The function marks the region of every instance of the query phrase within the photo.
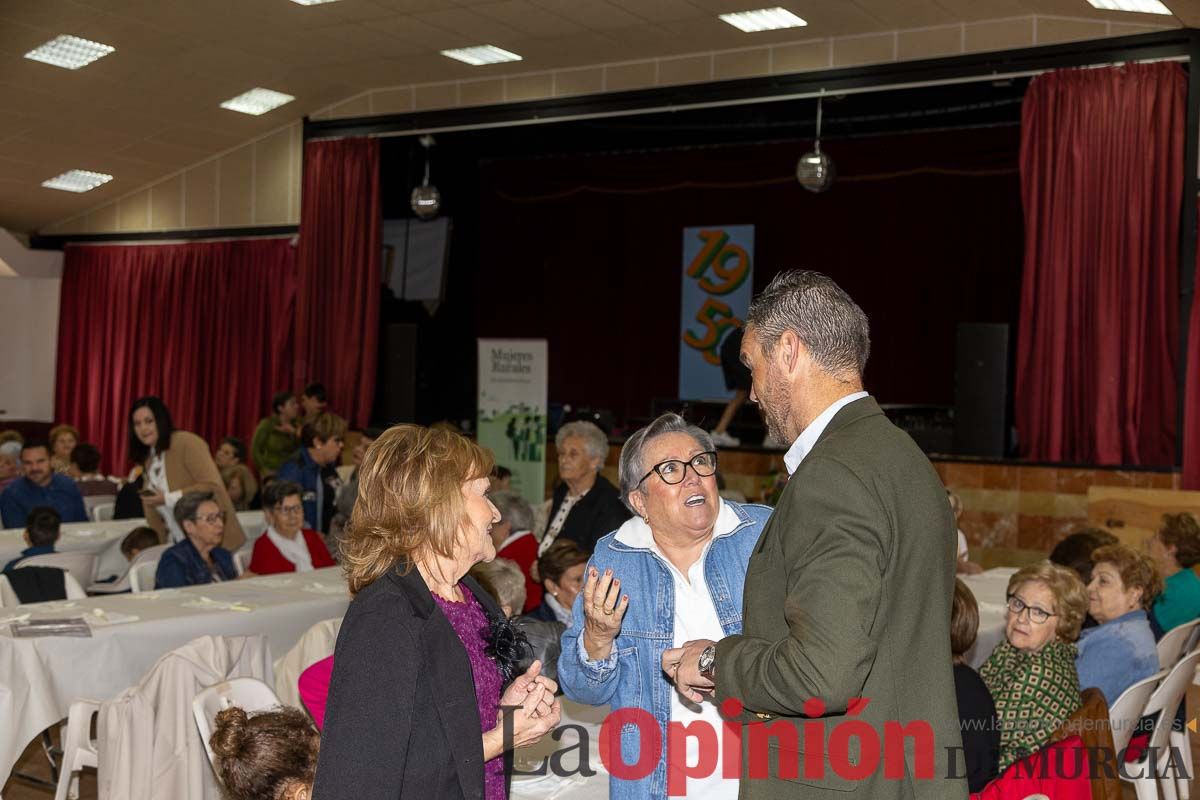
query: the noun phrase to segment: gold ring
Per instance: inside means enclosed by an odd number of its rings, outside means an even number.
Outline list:
[[[608,616],[612,616],[615,610],[605,609],[604,608],[603,613]]]

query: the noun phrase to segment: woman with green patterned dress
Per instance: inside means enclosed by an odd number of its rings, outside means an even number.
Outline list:
[[[1006,637],[995,649],[979,672],[992,695],[1001,727],[999,768],[1003,772],[1010,764],[1040,749],[1065,720],[1081,706],[1080,688],[1076,665],[1076,641],[1088,606],[1085,588],[1074,572],[1046,561],[1020,569],[1009,581],[1007,591]]]

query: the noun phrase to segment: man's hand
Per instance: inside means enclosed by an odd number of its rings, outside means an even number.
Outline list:
[[[698,664],[701,653],[708,647],[716,643],[710,640],[694,640],[685,643],[682,647],[669,649],[664,652],[662,659],[662,669],[675,684],[677,691],[686,698],[696,703],[700,703],[706,694],[711,694],[714,689],[714,683],[700,674]]]

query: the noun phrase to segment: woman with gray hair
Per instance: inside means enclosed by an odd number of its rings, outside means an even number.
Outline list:
[[[748,561],[772,510],[762,505],[743,505],[719,498],[716,479],[717,455],[710,434],[673,414],[665,414],[629,438],[622,450],[619,469],[622,498],[637,515],[598,542],[586,572],[584,588],[573,605],[572,622],[563,637],[558,669],[559,682],[569,699],[593,705],[646,709],[653,714],[665,742],[669,723],[687,724],[702,721],[721,731],[722,717],[710,697],[697,705],[678,693],[661,667],[664,651],[696,639],[718,639],[741,632],[743,590]],[[653,773],[640,780],[609,779],[611,800],[666,797],[666,759],[661,756]],[[726,770],[719,763],[708,777],[688,780],[687,795],[691,798],[737,798],[738,778],[725,778]],[[638,725],[620,733],[622,762],[637,763],[643,743]],[[698,763],[698,740],[688,737],[686,763]]]
[[[19,458],[22,447],[22,442],[17,440],[9,440],[0,444],[0,491],[21,476],[21,467]]]
[[[630,517],[615,487],[600,474],[608,454],[608,438],[599,427],[588,421],[575,421],[562,425],[555,438],[560,483],[554,492],[548,523],[539,548],[539,555],[545,552],[559,536],[572,540],[588,553],[592,552],[599,538],[616,529]]]
[[[512,490],[501,490],[488,493],[489,497],[500,514],[500,521],[492,525],[491,534],[498,558],[508,559],[514,562],[524,575],[525,585],[525,597],[522,607],[514,610],[518,613],[526,613],[538,607],[542,602],[542,586],[533,576],[533,567],[538,557],[538,541],[533,533],[534,521],[534,512],[529,502],[517,492]]]

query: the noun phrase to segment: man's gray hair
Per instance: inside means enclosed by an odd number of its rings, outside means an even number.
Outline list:
[[[484,585],[485,590],[492,591],[498,605],[509,607],[514,615],[520,615],[526,602],[526,584],[524,575],[520,567],[514,561],[504,558],[496,558],[492,561],[476,564],[471,570],[471,574]]]
[[[629,495],[638,488],[639,481],[651,469],[651,465],[645,464],[645,449],[650,442],[659,436],[671,433],[684,433],[692,437],[704,452],[717,450],[709,433],[697,426],[689,423],[676,413],[665,413],[645,427],[637,431],[628,438],[621,451],[619,462],[619,478],[621,499],[634,514],[638,513],[629,500]]]
[[[832,377],[862,376],[870,351],[870,335],[868,319],[860,307],[828,276],[815,271],[791,270],[777,275],[762,293],[752,300],[747,322],[752,326],[765,355],[770,355],[784,332],[790,330],[796,334],[820,368]]]
[[[601,465],[607,460],[608,450],[608,436],[596,425],[590,421],[581,420],[567,423],[559,428],[555,438],[556,448],[561,450],[567,437],[579,437],[583,439],[586,451],[594,458],[601,458]]]
[[[533,530],[534,524],[534,512],[529,502],[518,492],[511,490],[501,490],[488,495],[500,513],[502,522],[511,522],[513,532]]]

